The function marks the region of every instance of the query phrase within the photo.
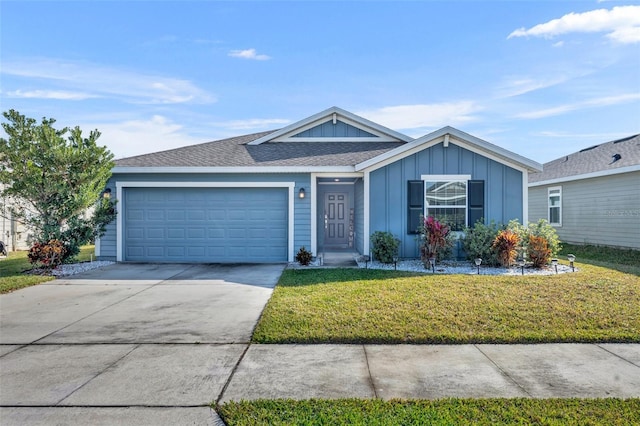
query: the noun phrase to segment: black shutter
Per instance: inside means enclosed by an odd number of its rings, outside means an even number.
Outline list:
[[[407,221],[407,234],[417,234],[420,223],[420,216],[423,215],[424,209],[424,184],[422,180],[408,180],[407,201],[407,208],[408,212]]]
[[[484,208],[484,180],[468,180],[468,226],[471,227],[479,220],[483,220],[485,215]]]

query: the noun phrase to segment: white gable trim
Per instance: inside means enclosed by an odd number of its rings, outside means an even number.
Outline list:
[[[569,176],[541,181],[527,184],[529,188],[534,187],[548,185],[585,179],[592,178],[607,176],[638,171],[640,171],[640,164],[630,166],[607,170],[603,170],[584,174]]]
[[[542,165],[536,162],[472,136],[451,127],[446,127],[427,135],[426,135],[407,144],[356,165],[355,170],[358,171],[365,170],[373,171],[442,142],[448,139],[449,143],[452,143],[473,152],[520,171],[542,171]]]
[[[380,135],[380,139],[374,139],[380,141],[396,141],[408,142],[412,140],[410,137],[385,127],[359,116],[337,107],[333,107],[292,124],[248,143],[248,145],[258,145],[263,143],[273,141],[296,141],[303,142],[304,138],[287,138],[308,129],[328,121],[339,120],[373,134]],[[325,141],[331,140],[333,138],[321,138]],[[364,138],[354,138],[365,142]]]
[[[356,121],[345,117],[333,118],[338,114],[334,113],[333,116],[329,116],[295,129],[281,136],[270,139],[270,142],[329,142],[333,141],[338,142],[399,142],[398,138],[393,138],[383,132],[377,130],[369,127],[364,126]],[[351,126],[375,135],[375,137],[367,136],[369,137],[295,137],[295,135],[303,132],[328,122],[336,122],[339,121]]]
[[[294,256],[294,203],[296,198],[294,192],[295,186],[295,182],[163,182],[159,181],[147,182],[138,182],[116,181],[116,196],[118,201],[116,204],[116,260],[119,262],[123,261],[123,248],[124,243],[123,232],[123,188],[133,187],[142,188],[208,188],[288,188],[288,262],[293,262]]]

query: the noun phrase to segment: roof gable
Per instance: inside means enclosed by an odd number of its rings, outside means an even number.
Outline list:
[[[335,138],[358,137],[368,137],[375,138],[377,136],[361,128],[348,124],[341,120],[336,118],[335,121],[333,119],[305,130],[291,136],[291,138]]]
[[[542,165],[532,160],[449,126],[446,126],[434,132],[430,133],[411,142],[356,165],[356,171],[367,169],[371,171],[406,157],[437,144],[443,143],[447,146],[450,142],[459,146],[511,167],[532,172],[537,172],[542,170]]]
[[[332,107],[326,110],[297,122],[263,137],[250,142],[249,145],[258,145],[266,143],[283,142],[404,142],[412,141],[410,137],[385,127],[337,107]]]

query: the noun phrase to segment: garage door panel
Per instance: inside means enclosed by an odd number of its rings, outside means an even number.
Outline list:
[[[147,228],[146,236],[146,239],[150,240],[165,239],[165,228]]]
[[[196,209],[191,209],[187,211],[187,220],[192,221],[202,221],[206,220],[206,213],[204,210]]]
[[[170,258],[173,257],[183,258],[185,256],[186,252],[185,247],[181,246],[177,247],[173,246],[169,246],[168,248],[167,246],[167,254]]]
[[[144,255],[149,257],[152,258],[160,258],[164,256],[165,252],[165,246],[147,246],[144,251]]]
[[[227,212],[225,210],[219,209],[209,209],[208,212],[208,219],[211,220],[226,220],[227,216]]]
[[[287,260],[288,232],[288,191],[284,188],[125,188],[124,196],[125,222],[124,260],[135,261],[178,262],[278,262]]]
[[[143,220],[144,218],[144,211],[139,209],[128,209],[126,213],[126,219],[131,220]]]
[[[140,257],[144,256],[145,252],[144,253],[144,248],[139,246],[129,246],[127,249],[128,255],[131,256],[136,257]]]
[[[186,216],[186,212],[183,210],[167,210],[167,220],[176,221],[184,221]]]

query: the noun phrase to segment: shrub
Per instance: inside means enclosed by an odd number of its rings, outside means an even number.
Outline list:
[[[534,267],[539,268],[549,263],[549,261],[551,258],[551,250],[548,246],[547,240],[543,237],[538,236],[534,235],[529,235],[528,242],[528,256]]]
[[[390,232],[382,231],[376,231],[371,235],[370,240],[372,247],[371,251],[374,258],[383,263],[392,263],[394,258],[397,254],[400,240],[394,237]]]
[[[520,239],[516,233],[508,229],[499,232],[492,244],[492,248],[497,252],[498,259],[502,266],[509,267],[517,255],[517,249]]]
[[[464,236],[462,240],[462,245],[468,259],[472,260],[480,257],[485,265],[494,266],[500,265],[496,252],[492,250],[492,244],[498,234],[499,229],[493,220],[488,225],[478,220],[471,229],[468,227],[464,229]]]
[[[422,261],[426,262],[429,258],[434,257],[438,260],[440,260],[449,253],[450,254],[455,238],[451,232],[451,228],[447,225],[439,221],[431,216],[426,217],[422,217],[422,223],[418,230],[420,241],[420,252]]]
[[[308,266],[311,262],[312,258],[312,254],[310,251],[306,250],[305,246],[302,246],[299,250],[296,255],[295,260],[304,266]]]
[[[67,251],[63,243],[59,240],[51,240],[46,243],[37,242],[32,245],[28,253],[28,256],[30,263],[35,264],[40,263],[42,267],[49,269],[53,269],[61,264],[65,258]]]
[[[549,224],[547,220],[541,219],[536,223],[529,223],[528,228],[530,235],[541,237],[545,239],[550,250],[550,256],[553,257],[557,256],[562,248],[560,240],[558,236],[555,228]]]
[[[546,241],[547,246],[550,251],[550,257],[557,256],[561,248],[560,240],[554,227],[549,224],[545,219],[541,219],[535,223],[529,223],[527,227],[524,226],[516,220],[509,221],[507,228],[518,235],[523,246],[523,249],[527,250],[528,254],[528,259],[535,264],[537,262],[530,256],[533,249],[530,245],[530,236],[534,236],[542,238]]]

